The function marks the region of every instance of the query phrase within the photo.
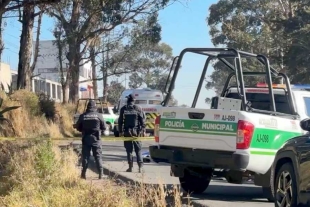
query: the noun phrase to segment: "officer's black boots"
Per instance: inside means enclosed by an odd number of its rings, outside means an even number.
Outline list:
[[[128,172],[132,172],[133,164],[133,162],[127,163],[129,164],[129,168],[125,171]]]
[[[81,179],[86,179],[86,169],[83,168],[81,174]]]
[[[99,169],[99,179],[102,179],[103,175],[103,169]]]
[[[143,164],[144,163],[138,163],[139,169],[139,173],[144,173]]]
[[[144,171],[143,167],[143,163],[138,163],[139,171],[139,173],[143,173]],[[132,172],[133,167],[133,163],[129,163],[129,168],[125,171],[128,172]]]

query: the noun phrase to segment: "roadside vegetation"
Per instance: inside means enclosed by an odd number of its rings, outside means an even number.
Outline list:
[[[9,119],[12,123],[15,130],[17,141],[0,141],[0,207],[23,207],[27,206],[44,207],[65,207],[70,206],[75,207],[114,206],[135,207],[146,206],[167,207],[171,202],[171,206],[181,206],[181,195],[180,191],[176,186],[168,189],[164,185],[152,186],[141,184],[131,185],[127,184],[118,185],[113,178],[102,181],[98,181],[98,185],[92,185],[90,182],[79,179],[80,173],[77,154],[71,149],[67,150],[61,150],[56,143],[44,138],[55,137],[53,138],[70,137],[75,136],[76,132],[72,127],[75,105],[69,104],[58,104],[47,98],[43,95],[38,95],[25,90],[19,90],[9,95],[0,90],[0,98],[4,99],[0,111],[11,106],[21,106],[20,108],[9,111],[3,114],[5,118]],[[0,136],[11,136],[12,130],[2,122],[0,125]],[[34,141],[28,140],[23,140],[23,138],[42,138]]]
[[[79,178],[79,170],[77,166],[77,155],[71,150],[62,150],[48,141],[40,141],[19,143],[6,141],[7,142],[0,142],[0,206],[5,207],[23,207],[28,206],[43,207],[47,206],[60,207],[65,207],[69,206],[76,207],[93,207],[97,206],[122,207],[154,206],[159,207],[169,206],[167,202],[167,195],[169,194],[171,206],[182,206],[181,201],[181,195],[178,188],[174,188],[168,192],[163,184],[158,187],[152,187],[141,185],[130,186],[126,185],[117,185],[112,179],[104,180],[98,185],[92,185],[88,182]]]
[[[21,106],[20,108],[9,111],[3,114],[4,117],[11,121],[15,131],[15,136],[12,132],[12,129],[2,121],[0,127],[0,136],[3,136],[7,137],[14,136],[22,138],[33,138],[54,137],[58,138],[63,137],[71,137],[75,135],[76,131],[72,128],[73,120],[73,114],[76,106],[72,104],[59,104],[50,99],[43,94],[37,94],[24,90],[19,90],[9,95],[0,90],[0,98],[3,98],[2,110],[12,106]]]

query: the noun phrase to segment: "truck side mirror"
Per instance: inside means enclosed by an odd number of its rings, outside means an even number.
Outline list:
[[[300,121],[300,127],[305,131],[306,131],[310,132],[310,118],[307,118]]]
[[[217,109],[218,105],[218,103],[219,97],[212,97],[211,102],[211,109]]]

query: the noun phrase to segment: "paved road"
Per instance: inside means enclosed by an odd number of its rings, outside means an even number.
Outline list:
[[[229,184],[224,181],[215,180],[211,182],[209,187],[203,195],[191,198],[194,205],[195,204],[199,204],[196,206],[221,207],[273,207],[274,205],[263,198],[261,188],[250,184],[239,185]],[[124,152],[123,142],[105,142],[103,148],[104,152],[103,153],[104,167],[110,171],[114,172],[130,180],[139,181],[143,181],[144,183],[155,184],[161,183],[168,184],[179,184],[178,178],[170,177],[170,169],[168,165],[163,164],[149,163],[145,164],[145,171],[144,176],[135,172],[137,172],[137,164],[134,165],[134,172],[130,173],[125,172],[128,166],[126,161],[125,150]],[[153,142],[143,142],[144,146],[143,150],[147,150],[149,145],[154,144]]]

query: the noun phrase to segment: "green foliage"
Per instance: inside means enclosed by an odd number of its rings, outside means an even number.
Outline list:
[[[207,19],[208,26],[210,27],[210,34],[212,41],[215,46],[219,46],[230,47],[254,53],[267,55],[270,60],[271,65],[279,71],[289,73],[294,69],[287,64],[287,58],[292,55],[287,55],[287,50],[292,44],[284,26],[289,23],[292,15],[298,10],[294,1],[288,0],[281,1],[273,0],[234,0],[230,1],[226,0],[220,0],[218,3],[211,5],[209,9],[210,13]],[[205,87],[209,89],[213,88],[218,94],[222,89],[223,85],[230,71],[221,62],[214,62],[214,71],[210,77],[210,81]],[[263,71],[262,66],[255,61],[249,60],[242,60],[243,68],[250,71]],[[251,85],[258,81],[264,81],[264,78],[253,77],[249,78],[245,78],[246,85]],[[296,22],[289,25],[297,25]]]
[[[22,90],[17,90],[11,97],[16,100],[20,102],[24,110],[27,110],[30,114],[34,116],[39,115],[41,114],[39,104],[39,100],[37,95],[24,89]]]
[[[48,182],[49,180],[56,171],[59,166],[55,166],[55,163],[57,163],[55,158],[55,154],[53,150],[53,145],[50,139],[48,141],[41,143],[37,147],[34,155],[35,157],[34,162],[35,160],[35,166],[38,178],[44,178],[44,181]]]
[[[125,89],[125,88],[122,84],[117,81],[111,81],[110,85],[107,87],[109,88],[107,97],[107,101],[112,104],[117,104],[118,101],[120,96],[121,96],[121,94]]]
[[[136,49],[135,53],[131,53],[131,56],[129,62],[131,68],[135,71],[129,78],[130,79],[129,86],[135,88],[140,87],[144,83],[149,87],[153,89],[163,89],[170,67],[172,63],[173,56],[172,55],[172,48],[168,45],[164,43],[160,43],[158,44],[145,44],[140,46],[138,51]]]

